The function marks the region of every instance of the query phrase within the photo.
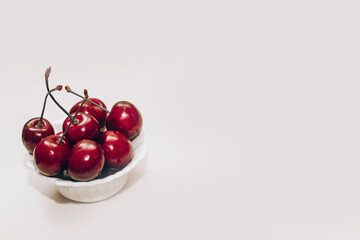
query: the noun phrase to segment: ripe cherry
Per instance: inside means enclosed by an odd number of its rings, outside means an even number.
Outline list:
[[[106,126],[108,130],[113,130],[118,131],[124,134],[131,140],[135,138],[141,131],[142,127],[142,117],[138,109],[131,103],[127,101],[119,101],[113,106],[111,111],[109,115],[106,120]]]
[[[55,176],[59,174],[66,166],[68,159],[70,155],[71,147],[70,143],[65,139],[61,139],[61,137],[57,135],[51,135],[42,139],[36,146],[34,150],[34,162],[36,167],[43,175],[50,176]]]
[[[94,141],[88,140],[82,140],[75,144],[71,151],[68,163],[68,172],[70,177],[75,180],[80,181],[88,181],[93,179],[97,177],[101,172],[104,166],[105,161],[104,152],[100,145]]]
[[[25,147],[31,155],[32,154],[35,147],[40,141],[43,138],[54,134],[54,129],[50,122],[44,118],[42,120],[42,124],[40,128],[38,124],[40,122],[40,118],[36,117],[38,118],[33,118],[26,122],[23,128],[22,133],[22,141]]]
[[[54,129],[50,122],[47,119],[43,118],[45,110],[47,99],[51,92],[55,91],[59,91],[63,88],[61,87],[63,86],[59,85],[57,87],[51,90],[46,94],[43,106],[42,112],[40,118],[39,117],[33,118],[26,122],[23,128],[22,133],[22,141],[25,147],[29,152],[31,154],[33,154],[33,151],[35,147],[40,141],[43,138],[47,136],[55,134],[54,133]]]
[[[97,138],[100,131],[100,126],[98,122],[92,115],[83,113],[84,112],[80,112],[83,106],[88,99],[87,90],[84,90],[85,97],[79,108],[78,107],[77,112],[79,112],[75,118],[74,113],[70,114],[71,117],[72,115],[72,119],[69,117],[64,120],[62,128],[63,132],[69,125],[70,127],[66,134],[66,138],[72,143],[74,144],[81,140],[86,139],[92,140]],[[72,125],[70,126],[71,121]],[[69,88],[68,85],[67,88]]]
[[[113,168],[121,168],[126,166],[132,159],[134,154],[132,145],[129,139],[123,134],[117,131],[109,130],[101,133],[99,139],[98,137],[98,142],[103,149],[104,150],[106,166]]]
[[[91,115],[80,112],[79,112],[76,117],[74,117],[75,121],[70,127],[68,131],[65,135],[68,140],[73,144],[74,144],[84,139],[94,140],[98,135],[100,131],[100,127],[96,119],[92,116]],[[66,118],[64,122],[62,127],[64,131],[69,125],[71,121],[71,119],[70,118]],[[74,116],[74,114],[74,113],[70,115]]]

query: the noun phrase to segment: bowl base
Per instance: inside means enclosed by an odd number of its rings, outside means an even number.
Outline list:
[[[128,177],[128,173],[121,178],[116,179],[115,181],[109,182],[109,183],[106,187],[99,185],[100,186],[96,186],[82,187],[81,189],[77,189],[69,188],[61,186],[57,186],[57,189],[60,194],[65,197],[71,200],[79,202],[83,202],[88,203],[101,201],[106,199],[114,195],[120,191],[125,185],[127,181]]]

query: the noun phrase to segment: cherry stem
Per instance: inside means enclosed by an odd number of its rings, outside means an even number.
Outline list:
[[[88,98],[88,93],[86,89],[84,89],[84,95],[85,95],[84,99],[78,109],[74,115],[74,119],[76,120],[76,117],[79,112],[81,108]],[[61,137],[58,142],[58,144],[62,144],[61,143],[65,136],[72,123],[74,122],[74,125],[76,121],[72,120],[71,120],[69,124],[63,133]]]
[[[89,99],[87,99],[87,101],[103,110],[107,112],[108,113],[110,113],[110,111],[103,107],[97,104],[91,100]],[[84,99],[84,97],[77,93],[73,92],[69,86],[66,86],[65,88],[67,92],[72,93],[74,95]]]
[[[47,68],[47,69],[45,73],[45,77],[46,87],[51,98],[58,107],[73,121],[74,118],[58,103],[51,93],[49,87],[48,79],[51,71],[51,67]]]
[[[51,91],[46,94],[44,102],[42,111],[38,125],[39,128],[43,127],[42,126],[42,122],[44,113],[47,100],[48,97],[50,92],[53,92],[57,90],[57,91],[61,91],[62,89],[62,85],[58,85],[56,88],[49,90]]]

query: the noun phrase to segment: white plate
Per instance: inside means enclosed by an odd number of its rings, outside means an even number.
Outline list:
[[[40,176],[47,179],[54,184],[62,195],[69,199],[81,202],[94,202],[103,200],[115,194],[125,186],[130,171],[141,161],[145,158],[147,150],[147,144],[145,132],[143,128],[141,132],[132,143],[134,150],[134,156],[131,162],[125,167],[119,171],[101,179],[97,179],[87,182],[76,182],[69,180],[65,180],[55,177],[47,177],[39,173],[39,172],[34,165],[33,156],[29,154],[27,156],[26,165],[33,170]],[[61,126],[63,121],[58,120],[53,124],[56,132],[61,131]]]

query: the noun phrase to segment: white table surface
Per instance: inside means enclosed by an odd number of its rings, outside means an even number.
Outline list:
[[[360,163],[359,158],[360,128],[359,99],[360,66],[359,3],[355,1],[213,1],[103,1],[99,4],[87,1],[60,1],[56,3],[36,1],[0,1],[0,52],[1,110],[0,239],[248,239],[360,239]],[[45,93],[44,70],[52,65],[50,85],[70,85],[74,91],[88,90],[90,96],[102,99],[109,108],[118,100],[130,100],[141,110],[148,135],[148,157],[145,163],[134,170],[125,189],[108,200],[91,204],[80,204],[66,199],[57,193],[55,187],[28,170],[24,163],[25,150],[21,141],[21,130],[26,121],[40,114]],[[51,122],[65,116],[53,103],[49,100],[45,115]],[[64,91],[55,95],[67,110],[78,100]]]

